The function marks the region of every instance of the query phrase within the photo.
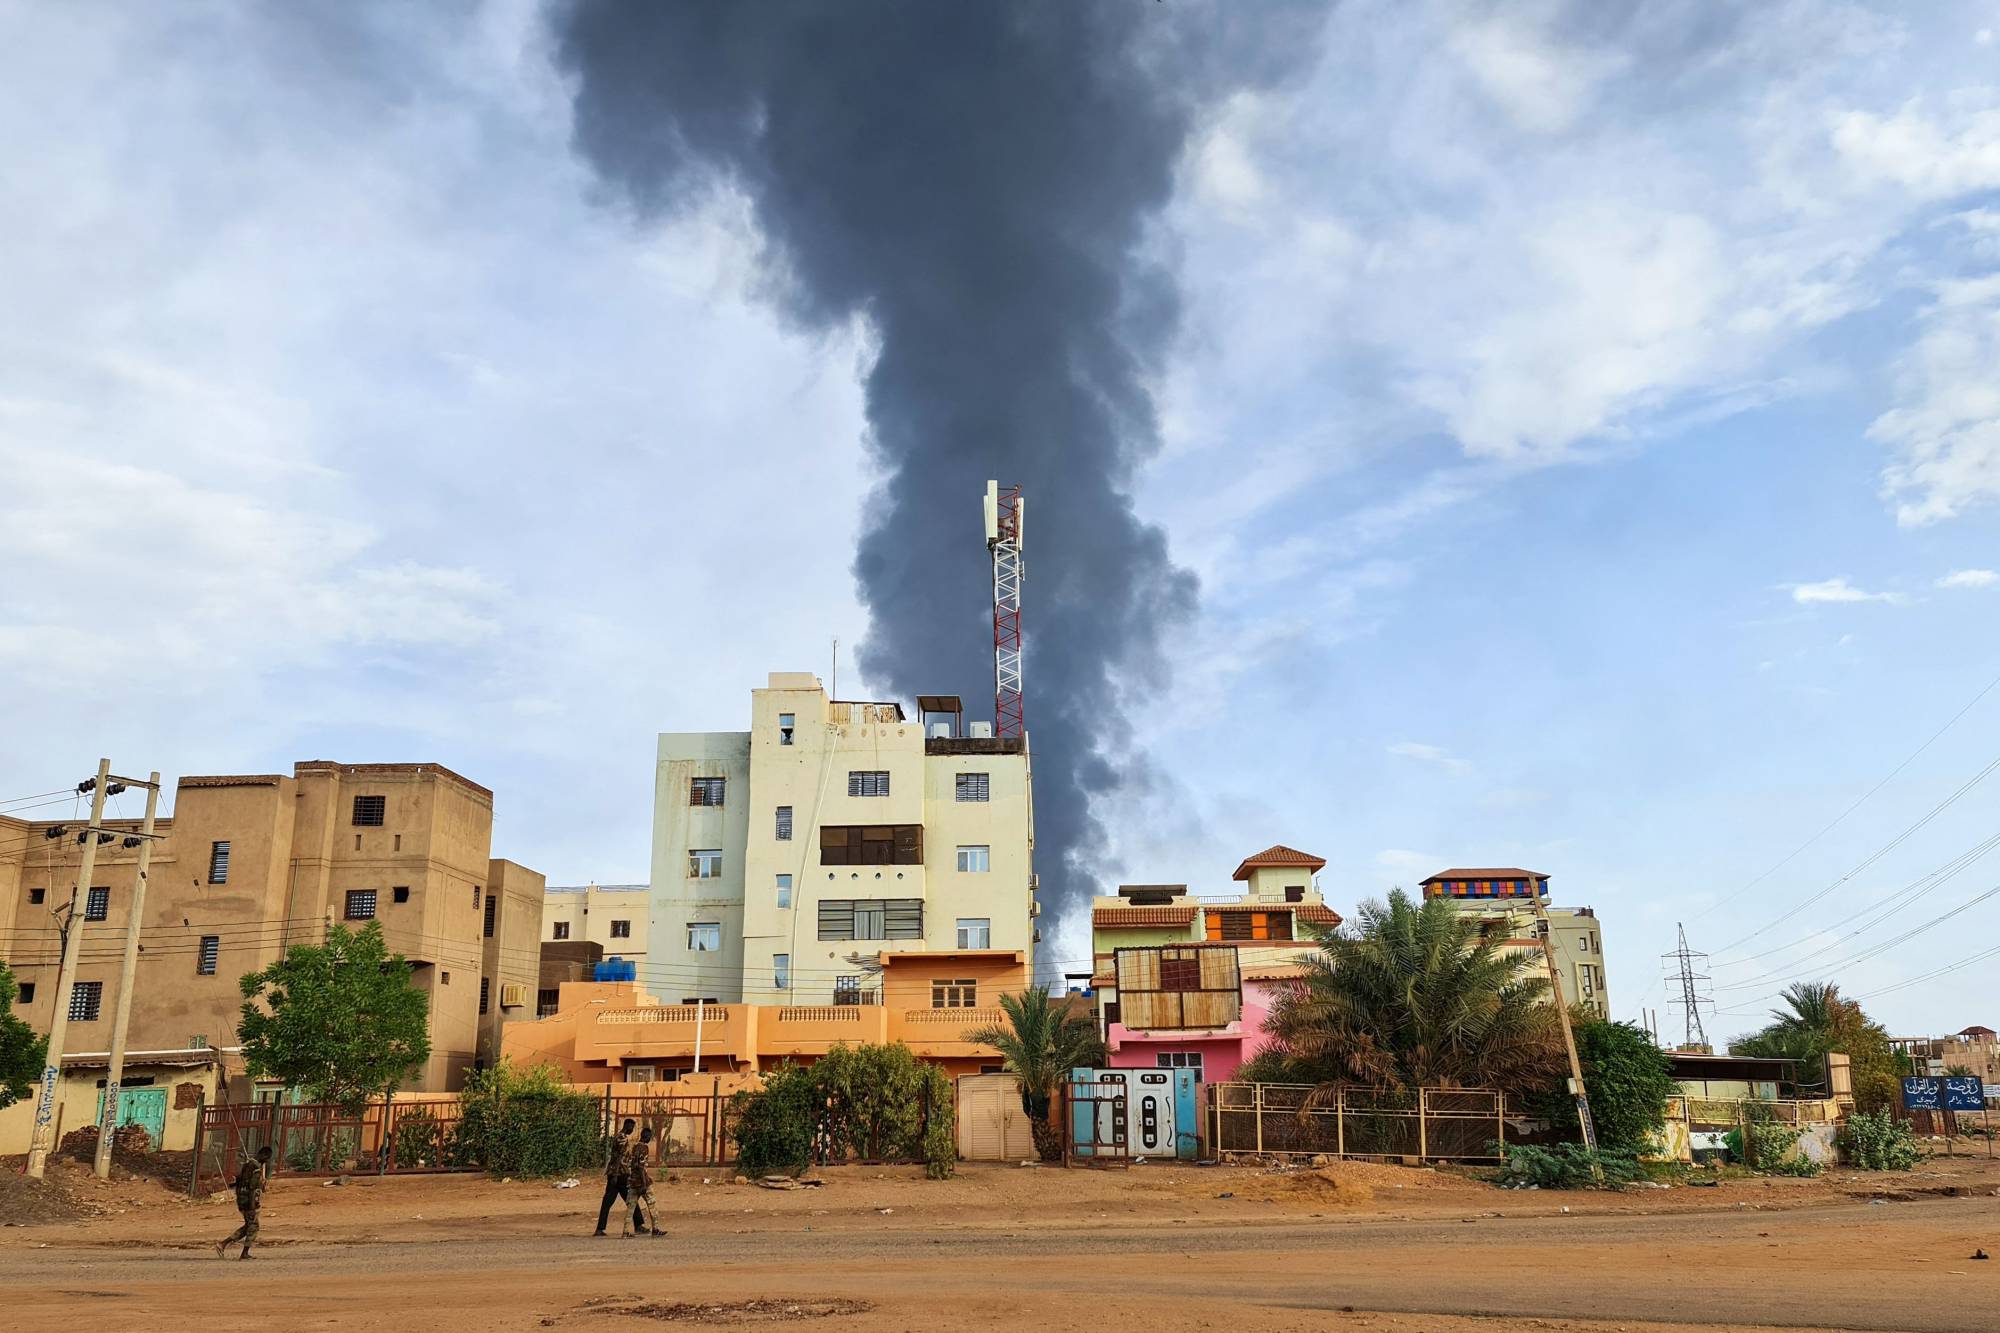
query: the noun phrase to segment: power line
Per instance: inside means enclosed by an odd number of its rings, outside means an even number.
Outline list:
[[[1895,937],[1846,958],[1797,970],[1777,969],[1763,977],[1719,988],[1725,990],[1750,989],[1770,984],[1774,981],[1795,980],[1808,974],[1828,972],[1867,961],[2000,894],[2000,885],[1996,885],[1971,899]]]
[[[1929,972],[1878,989],[1858,998],[1872,999],[1904,989],[1955,971],[2000,954],[2000,946],[1994,946]]]

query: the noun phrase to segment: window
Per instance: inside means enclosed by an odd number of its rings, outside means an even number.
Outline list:
[[[46,888],[30,888],[29,893],[29,904],[34,905],[41,905],[45,903],[46,897]]]
[[[215,935],[203,935],[200,941],[198,958],[197,975],[216,975],[218,967],[220,938]]]
[[[557,1012],[559,1008],[560,987],[553,988],[539,988],[537,992],[537,1016],[548,1016]]]
[[[473,886],[472,903],[476,911],[482,907],[483,893],[479,885]]]
[[[965,1008],[976,1008],[976,981],[972,979],[958,979],[952,980],[932,979],[932,1009]]]
[[[833,1003],[838,1006],[858,1006],[860,1002],[860,977],[856,975],[836,976],[833,991]]]
[[[1203,1081],[1203,1054],[1199,1052],[1160,1052],[1156,1054],[1157,1067],[1167,1069],[1190,1069],[1194,1071],[1197,1081]]]
[[[778,720],[781,745],[789,746],[794,743],[795,723],[795,713],[780,713]]]
[[[346,891],[344,917],[349,920],[373,920],[377,914],[377,891],[373,889]]]
[[[990,847],[985,845],[972,846],[958,846],[957,851],[957,869],[962,872],[990,872]]]
[[[1296,886],[1286,886],[1285,891],[1285,902],[1294,904],[1303,903],[1305,891],[1305,886],[1300,885]]]
[[[626,939],[631,937],[631,923],[629,919],[612,919],[610,923],[610,937],[616,939]]]
[[[1277,911],[1267,912],[1211,910],[1207,913],[1207,939],[1214,941],[1246,942],[1270,940],[1288,940],[1293,938],[1291,913]]]
[[[483,924],[483,936],[491,938],[495,932],[498,900],[497,895],[488,895],[485,902]]]
[[[721,1003],[717,997],[697,997],[689,996],[681,998],[681,1004],[685,1006],[702,1005],[717,1005]]]
[[[961,949],[990,949],[990,918],[958,918],[957,923],[957,947]]]
[[[776,874],[776,906],[781,909],[788,909],[792,907],[793,876],[789,874]]]
[[[793,808],[789,805],[776,807],[775,832],[775,840],[788,841],[792,839]]]
[[[696,952],[715,952],[720,950],[721,928],[720,923],[698,922],[690,922],[687,927],[687,949]]]
[[[108,917],[109,887],[95,886],[87,890],[85,919],[89,921],[105,921]]]
[[[710,849],[696,850],[689,851],[689,877],[700,879],[720,878],[722,872],[722,853],[720,849]]]
[[[94,1021],[99,1019],[103,986],[103,981],[79,981],[72,984],[68,1012],[69,1021]]]
[[[448,971],[443,971],[440,975],[441,979],[439,984],[443,985],[449,985],[451,981],[451,973]]]
[[[885,771],[850,771],[848,778],[848,796],[853,797],[886,797],[890,795],[889,773]]]
[[[484,1016],[489,1012],[490,994],[490,978],[482,976],[480,984],[479,1005],[479,1013]]]
[[[902,899],[821,899],[817,913],[817,937],[822,940],[886,940],[919,939],[923,938],[923,900],[919,898]]]
[[[211,845],[211,855],[208,874],[208,884],[222,884],[227,883],[231,843],[227,841],[214,841]]]
[[[693,806],[720,807],[724,805],[726,782],[724,777],[698,777],[690,780],[689,804]]]
[[[24,1006],[33,1003],[37,985],[31,981],[18,984],[17,1001]]]
[[[892,825],[888,826],[821,826],[820,831],[821,865],[923,865],[923,825]]]
[[[392,850],[400,853],[401,849],[402,835],[399,833],[392,836]]]
[[[779,990],[789,990],[791,985],[790,958],[789,954],[776,954],[773,958],[773,965],[774,987]]]
[[[955,800],[959,802],[990,802],[990,774],[983,772],[967,772],[957,774],[955,780]]]
[[[354,798],[352,825],[358,827],[380,827],[385,823],[386,807],[386,797],[381,795],[359,795]]]
[[[1160,990],[1167,992],[1191,992],[1201,990],[1200,961],[1197,956],[1184,955],[1180,956],[1162,956],[1159,963],[1160,975]]]
[[[552,938],[559,941],[569,939],[571,923],[564,921],[552,922]]]

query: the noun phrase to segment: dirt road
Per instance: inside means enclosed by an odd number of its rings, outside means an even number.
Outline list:
[[[1347,1165],[1301,1176],[1178,1169],[1121,1173],[977,1170],[944,1185],[858,1169],[832,1174],[824,1189],[776,1192],[685,1177],[663,1192],[668,1239],[589,1239],[594,1191],[460,1179],[390,1180],[338,1188],[281,1179],[265,1216],[270,1244],[256,1262],[218,1261],[206,1247],[233,1221],[227,1205],[144,1199],[91,1224],[0,1232],[0,1280],[11,1322],[90,1320],[96,1327],[148,1329],[198,1316],[204,1328],[513,1330],[804,1322],[823,1329],[1147,1328],[1471,1330],[1493,1333],[1546,1328],[1734,1331],[1761,1327],[1965,1331],[2000,1326],[2000,1262],[1971,1260],[1975,1249],[2000,1254],[2000,1173],[1817,1182],[1732,1182],[1725,1187],[1613,1195],[1517,1194],[1430,1172]]]

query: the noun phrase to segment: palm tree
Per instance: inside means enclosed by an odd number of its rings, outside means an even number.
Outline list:
[[[1278,996],[1265,1025],[1282,1059],[1295,1076],[1318,1085],[1310,1100],[1317,1104],[1329,1099],[1343,1083],[1402,1093],[1425,1087],[1491,1087],[1512,1091],[1539,1088],[1560,1075],[1564,1059],[1558,1012],[1545,999],[1548,982],[1446,900],[1429,899],[1419,904],[1397,888],[1386,901],[1363,903],[1354,928],[1319,933],[1320,949],[1303,959],[1304,975]]]
[[[1031,1119],[1037,1153],[1042,1160],[1056,1160],[1061,1154],[1060,1130],[1052,1118],[1054,1092],[1072,1068],[1098,1066],[1106,1057],[1105,1047],[1092,1019],[1066,1005],[1053,1002],[1047,987],[1036,987],[1016,996],[1001,994],[999,1001],[1008,1023],[967,1032],[963,1039],[993,1047],[1004,1056],[1006,1070],[1019,1077],[1023,1107]]]

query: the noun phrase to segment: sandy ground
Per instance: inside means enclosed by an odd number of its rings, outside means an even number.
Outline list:
[[[668,1238],[591,1239],[599,1182],[585,1177],[576,1189],[465,1177],[359,1179],[337,1186],[280,1176],[268,1198],[258,1260],[218,1260],[210,1247],[236,1223],[226,1196],[194,1203],[147,1179],[100,1183],[65,1165],[60,1181],[87,1219],[0,1228],[0,1287],[9,1326],[87,1317],[97,1328],[157,1329],[197,1318],[205,1329],[631,1330],[659,1323],[738,1327],[784,1323],[823,1329],[1366,1329],[1496,1333],[1544,1329],[1711,1333],[1758,1328],[1978,1331],[2000,1328],[2000,1260],[1972,1260],[1977,1249],[2000,1256],[2000,1162],[1961,1158],[1890,1176],[1839,1172],[1816,1181],[1753,1180],[1612,1194],[1506,1191],[1449,1172],[1344,1162],[1317,1172],[1152,1166],[1117,1172],[968,1166],[953,1182],[926,1182],[909,1169],[839,1168],[818,1188],[775,1192],[698,1170],[672,1173],[657,1187]]]

